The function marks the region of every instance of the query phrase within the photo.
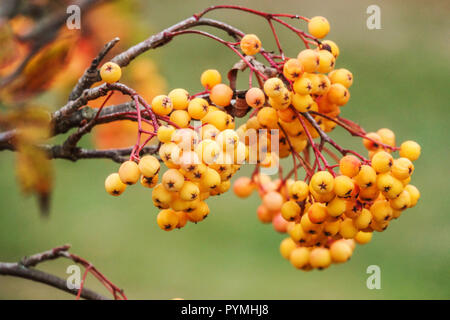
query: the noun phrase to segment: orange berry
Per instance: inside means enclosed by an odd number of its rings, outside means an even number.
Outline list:
[[[217,84],[211,89],[210,96],[211,101],[218,106],[224,107],[229,105],[233,96],[233,91],[228,85],[224,84]]]
[[[340,159],[339,166],[340,171],[342,174],[351,178],[356,176],[360,172],[361,166],[362,165],[360,160],[356,157],[352,155],[347,155]]]
[[[372,151],[378,150],[377,149],[381,146],[377,143],[381,143],[381,138],[377,133],[371,132],[366,134],[366,137],[371,138],[371,140],[363,138],[363,144],[367,150]]]
[[[254,108],[258,108],[263,106],[265,102],[265,97],[264,93],[261,89],[256,87],[252,87],[247,91],[245,96],[246,102],[249,106]]]
[[[348,70],[343,68],[339,69],[334,70],[328,74],[328,76],[332,84],[339,83],[348,88],[352,85],[353,81],[353,77],[352,73]]]
[[[177,227],[179,220],[178,216],[174,210],[170,209],[164,209],[159,212],[157,216],[157,223],[160,228],[165,231],[170,231]]]
[[[261,49],[261,42],[259,38],[256,35],[252,34],[247,34],[241,39],[240,44],[241,49],[245,55],[254,55],[258,53]]]
[[[251,195],[254,190],[254,185],[251,179],[247,177],[240,177],[234,182],[233,187],[233,191],[238,197],[242,198],[246,198]]]
[[[278,192],[274,191],[271,191],[264,195],[263,199],[262,200],[264,206],[270,211],[274,212],[278,212],[280,211],[283,204],[283,199],[282,195]]]
[[[281,214],[282,213],[279,213],[275,214],[272,220],[272,223],[273,227],[277,232],[282,233],[286,233],[289,222],[284,219]]]
[[[278,118],[277,111],[274,109],[270,107],[264,107],[259,110],[259,111],[257,115],[258,122],[263,126],[267,128],[273,129],[277,127]]]
[[[260,205],[257,209],[257,215],[259,220],[263,223],[268,223],[272,222],[273,218],[273,214],[263,205]]]
[[[319,202],[314,202],[310,207],[308,211],[308,217],[311,222],[317,224],[319,224],[325,221],[328,216],[327,211],[327,207],[323,204]]]
[[[348,101],[350,97],[350,93],[346,87],[339,83],[335,83],[330,86],[330,88],[327,93],[327,99],[332,103],[334,103],[340,106],[341,106],[345,105]]]

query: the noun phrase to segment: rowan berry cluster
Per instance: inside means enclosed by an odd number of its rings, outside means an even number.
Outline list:
[[[216,70],[206,70],[201,76],[201,82],[207,92],[201,97],[190,96],[186,90],[180,88],[172,90],[169,94],[156,96],[151,103],[152,112],[167,123],[159,125],[154,134],[160,142],[158,155],[167,168],[159,181],[160,161],[152,155],[146,155],[140,158],[135,156],[121,165],[118,172],[108,176],[105,182],[106,191],[112,195],[117,196],[123,193],[128,185],[133,185],[139,181],[144,187],[152,188],[152,200],[154,205],[161,210],[157,216],[157,223],[161,229],[168,231],[186,226],[187,220],[196,223],[206,218],[211,210],[205,201],[211,196],[217,196],[227,191],[231,185],[230,180],[245,160],[247,148],[240,140],[234,128],[234,118],[222,110],[221,106],[229,105],[233,95],[231,88],[221,82],[221,74]],[[192,120],[197,120],[201,125],[197,127],[191,127]]]
[[[369,153],[369,159],[358,157],[341,148],[339,149],[344,155],[336,166],[330,166],[322,153],[323,144],[315,144],[314,139],[324,137],[320,134],[330,132],[339,124],[345,125],[339,120],[340,108],[349,102],[350,94],[348,88],[353,84],[353,74],[346,69],[335,69],[336,60],[339,55],[339,48],[333,41],[324,40],[314,49],[306,49],[300,52],[296,58],[286,59],[279,76],[266,80],[262,89],[253,87],[246,92],[246,103],[255,110],[249,120],[237,130],[250,149],[253,145],[266,151],[266,155],[258,159],[259,166],[264,167],[276,157],[285,158],[292,154],[294,159],[302,160],[298,154],[313,147],[316,158],[315,166],[305,165],[305,180],[280,178],[272,181],[269,176],[259,173],[254,174],[252,178],[242,177],[236,180],[233,189],[237,196],[246,198],[256,189],[263,202],[257,209],[258,219],[264,223],[272,223],[274,230],[290,235],[280,243],[280,254],[290,261],[293,266],[302,270],[323,269],[334,263],[341,263],[350,259],[356,244],[365,244],[371,241],[373,231],[381,232],[387,228],[391,220],[398,218],[405,209],[415,206],[420,196],[418,189],[409,183],[415,167],[412,162],[420,156],[420,146],[412,141],[404,142],[398,149],[395,145],[395,135],[390,129],[380,129],[377,133],[360,134]],[[244,133],[250,129],[274,129],[279,136],[279,153],[272,155],[271,140],[264,137],[251,141]],[[323,38],[329,31],[329,25],[325,18],[315,17],[309,21],[309,32],[319,38]],[[392,157],[391,152],[399,149],[400,156],[397,160]],[[339,168],[339,174],[334,172],[334,168]]]
[[[256,213],[262,223],[271,223],[276,231],[290,235],[281,242],[280,253],[295,267],[302,270],[323,269],[334,263],[341,263],[350,259],[357,244],[365,244],[371,241],[373,232],[383,232],[392,220],[398,218],[404,210],[415,206],[420,197],[418,189],[410,183],[414,167],[413,162],[420,157],[420,146],[414,141],[403,142],[400,147],[396,146],[395,134],[387,128],[369,133],[352,121],[341,117],[341,110],[349,101],[353,75],[348,69],[335,68],[340,52],[338,45],[330,40],[321,40],[329,33],[330,25],[324,17],[307,18],[296,15],[266,13],[234,5],[221,5],[208,8],[197,18],[214,9],[225,8],[249,12],[265,18],[271,26],[280,54],[266,51],[257,35],[236,33],[239,42],[230,42],[200,30],[184,30],[168,33],[170,37],[191,33],[209,37],[225,45],[240,57],[250,72],[248,90],[236,91],[232,72],[229,73],[230,86],[223,83],[220,73],[213,69],[205,70],[199,79],[205,91],[192,95],[180,88],[154,98],[149,106],[136,93],[132,93],[137,111],[131,115],[139,124],[138,140],[130,156],[130,160],[123,163],[118,172],[110,175],[105,182],[107,193],[119,196],[127,186],[139,182],[152,190],[153,204],[161,210],[156,219],[161,229],[168,231],[185,226],[187,221],[200,222],[210,213],[205,200],[225,192],[231,187],[230,180],[243,163],[256,164],[252,177],[240,177],[234,182],[233,191],[238,196],[245,199],[257,190],[262,202]],[[296,33],[307,47],[294,58],[286,57],[271,21],[278,22]],[[341,146],[328,135],[337,126],[341,126],[353,136],[359,137],[368,151],[368,157]],[[108,62],[100,71],[103,80],[111,84],[120,79],[120,67]],[[158,138],[158,158],[151,155],[140,156],[145,145],[153,137]],[[308,22],[309,34],[285,22],[281,18],[301,19]],[[245,123],[235,129],[234,115],[238,109],[251,113]],[[279,159],[292,156],[293,168],[285,175]],[[254,62],[253,55],[260,55],[268,61],[270,72]],[[279,176],[276,180],[263,173],[264,168],[277,168]],[[142,130],[141,121],[147,121],[154,131]],[[168,168],[159,181],[160,161]],[[150,135],[141,146],[141,135]],[[251,85],[254,77],[258,80],[259,87]],[[398,150],[400,157],[395,159],[391,154]],[[299,177],[300,168],[304,170],[304,179]],[[329,163],[332,158],[337,164]]]

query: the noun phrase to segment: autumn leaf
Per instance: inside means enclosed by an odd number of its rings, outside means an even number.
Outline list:
[[[71,49],[74,45],[77,39],[77,36],[64,36],[43,47],[26,65],[23,71],[11,84],[6,87],[4,95],[8,100],[17,101],[23,100],[29,98],[34,95],[41,92],[49,87],[57,75],[67,67],[67,58]]]
[[[4,22],[0,21],[0,44],[1,42],[0,51],[0,69],[7,65],[12,63],[18,57],[16,53],[16,43],[13,32],[9,24],[5,20]]]
[[[48,158],[46,152],[38,146],[49,137],[50,131],[50,118],[49,114],[45,109],[38,107],[27,107],[14,110],[1,117],[1,123],[8,121],[9,124],[13,124],[16,129],[17,133],[13,140],[13,143],[16,150],[16,176],[21,189],[24,194],[35,194],[38,198],[42,214],[48,214],[49,208],[49,201],[53,183],[53,170],[51,161]]]

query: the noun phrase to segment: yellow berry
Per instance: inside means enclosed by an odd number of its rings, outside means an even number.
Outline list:
[[[297,111],[301,112],[305,112],[310,111],[312,107],[314,102],[310,94],[302,95],[297,93],[292,96],[292,104]]]
[[[190,221],[195,223],[199,222],[203,220],[207,217],[210,212],[209,206],[204,201],[200,201],[197,207],[193,210],[189,212],[187,212],[188,218]]]
[[[403,157],[407,158],[412,161],[414,161],[418,159],[420,155],[421,151],[421,148],[419,144],[414,141],[406,141],[401,144],[399,153],[401,157]]]
[[[310,265],[314,268],[323,269],[328,267],[331,263],[331,257],[330,252],[328,249],[324,248],[315,248],[310,252],[309,261]]]
[[[140,180],[142,186],[149,188],[153,188],[158,182],[158,178],[159,180],[158,174],[156,174],[150,177],[147,177],[143,175]]]
[[[121,180],[124,183],[130,185],[135,184],[139,179],[141,173],[140,172],[138,165],[134,161],[128,160],[121,164],[121,165],[118,172]]]
[[[210,90],[211,89],[222,81],[221,75],[217,70],[213,69],[209,69],[204,71],[201,75],[201,83],[205,88],[206,89]]]
[[[330,250],[330,255],[333,262],[340,263],[346,262],[351,256],[353,252],[352,251],[351,247],[346,243],[346,241],[339,240],[332,243],[329,250]]]
[[[304,71],[302,63],[297,59],[288,59],[290,60],[286,61],[283,67],[283,74],[288,80],[293,81],[301,77]]]
[[[174,110],[183,110],[187,109],[189,101],[189,93],[184,89],[179,88],[177,89],[173,89],[168,95],[168,96],[172,102]]]
[[[410,195],[410,199],[411,199],[410,203],[410,207],[414,207],[417,203],[420,197],[420,193],[418,189],[415,186],[411,185],[407,185],[404,190],[408,192]]]
[[[347,88],[349,88],[353,83],[353,77],[352,73],[348,70],[343,68],[339,69],[334,70],[328,74],[331,83],[334,84],[338,83],[342,85]]]
[[[195,151],[197,155],[199,160],[207,164],[212,164],[215,162],[221,151],[221,149],[219,145],[218,145],[216,141],[208,139],[204,139],[206,140],[203,140],[196,146]]]
[[[138,167],[143,176],[148,177],[152,177],[158,173],[160,169],[160,165],[159,160],[155,157],[151,155],[146,155],[140,159]]]
[[[207,167],[206,171],[203,176],[200,180],[201,187],[202,187],[206,190],[213,190],[218,187],[221,182],[221,178],[218,172],[213,169]]]
[[[151,104],[152,104],[152,109],[155,114],[160,115],[168,115],[173,109],[172,101],[171,100],[168,96],[164,95],[159,95],[155,97],[154,97]]]
[[[157,137],[159,141],[163,143],[167,143],[170,142],[175,131],[175,129],[173,126],[169,125],[162,125],[158,128],[157,133]]]
[[[203,118],[208,112],[209,103],[204,99],[202,98],[194,98],[189,102],[188,107],[188,112],[190,116],[194,119],[199,120]]]
[[[180,198],[183,200],[188,201],[192,201],[198,199],[200,192],[199,187],[194,183],[190,181],[185,181],[179,192]]]
[[[334,179],[332,175],[327,171],[317,171],[312,177],[310,183],[310,188],[316,192],[320,194],[324,194],[328,193],[332,191],[334,186]]]
[[[303,247],[299,247],[292,250],[289,259],[292,265],[296,268],[300,269],[304,267],[308,264],[310,256],[310,252],[307,248]]]
[[[264,82],[264,91],[269,97],[276,98],[281,96],[284,89],[286,89],[284,84],[281,79],[274,77],[275,78],[270,78]]]
[[[334,189],[333,189],[336,196],[343,198],[347,198],[351,197],[352,193],[353,192],[355,187],[354,182],[352,179],[347,176],[343,175],[340,175],[334,179]]]
[[[382,128],[378,130],[377,133],[380,137],[381,138],[381,142],[387,145],[395,147],[395,135],[393,131],[389,129],[385,128]]]
[[[368,228],[372,220],[372,213],[367,209],[363,208],[360,214],[354,219],[354,223],[355,225],[359,230]]]
[[[371,164],[372,168],[378,173],[385,173],[390,171],[392,166],[394,162],[392,156],[388,152],[382,151],[378,151],[380,152],[375,153],[373,157],[372,156]]]
[[[359,187],[363,188],[367,188],[372,186],[375,185],[377,178],[376,171],[370,166],[366,165],[362,165],[360,170],[358,174],[355,178],[355,180],[359,186]]]
[[[172,200],[172,193],[165,189],[165,188],[162,184],[158,184],[153,188],[152,193],[152,199],[154,204],[159,208],[168,208]]]
[[[395,160],[394,161],[391,171],[392,175],[396,178],[400,180],[402,180],[406,179],[410,177],[414,171],[414,166],[411,161],[407,158],[399,158]]]
[[[326,50],[319,50],[318,54],[319,56],[319,64],[318,66],[317,71],[321,73],[328,73],[334,69],[335,63],[335,58],[332,54],[332,53]]]
[[[280,252],[283,258],[288,259],[289,259],[291,253],[296,247],[296,245],[294,241],[289,237],[284,239],[283,240],[280,245]]]
[[[220,131],[226,130],[229,122],[229,120],[226,113],[222,111],[218,110],[214,110],[207,113],[207,114],[202,120],[203,123],[208,123],[212,125],[217,129]]]
[[[336,59],[339,56],[340,52],[339,48],[335,42],[331,40],[324,40],[321,45],[321,49],[330,51]]]
[[[372,215],[374,220],[378,223],[381,223],[390,220],[392,217],[393,212],[389,202],[385,200],[378,200],[373,203],[370,208],[370,211]]]
[[[184,110],[175,110],[171,113],[170,117],[170,121],[174,123],[176,125],[181,128],[185,128],[189,126],[191,119],[191,118],[188,112]]]
[[[390,206],[395,210],[404,210],[411,206],[411,197],[408,191],[403,190],[405,191],[402,191],[398,197],[389,201],[390,202]]]
[[[371,232],[366,232],[360,231],[355,235],[354,240],[359,244],[366,244],[370,242],[372,238],[373,233]]]
[[[306,77],[300,77],[294,81],[293,88],[295,92],[296,93],[302,95],[306,95],[311,93],[312,91],[312,83],[310,79]]]
[[[113,62],[108,62],[104,64],[103,64],[101,68],[100,69],[100,75],[103,81],[107,83],[114,83],[118,81],[121,77],[122,74],[121,69],[119,65]]]
[[[105,183],[105,189],[107,193],[114,196],[118,196],[124,192],[126,188],[126,184],[122,182],[118,173],[112,173],[106,178]]]
[[[328,214],[333,217],[338,217],[342,215],[345,211],[346,207],[346,202],[344,199],[338,198],[336,197],[328,203],[326,207],[327,209]]]
[[[330,26],[328,20],[325,18],[321,16],[316,16],[312,18],[311,18],[308,23],[308,30],[311,35],[317,38],[323,38],[327,35],[330,30]]]
[[[308,196],[309,194],[309,188],[308,184],[303,181],[299,180],[300,181],[296,181],[290,185],[288,189],[289,193],[289,197],[295,201],[298,202],[304,201]]]
[[[281,208],[281,213],[284,219],[288,221],[294,221],[300,215],[300,211],[301,211],[300,207],[296,202],[291,200],[284,203],[283,204]]]
[[[355,238],[353,237],[357,234],[358,230],[355,226],[352,219],[348,218],[346,218],[341,222],[340,227],[339,233],[344,239],[348,239]]]
[[[184,176],[176,169],[168,169],[163,175],[162,179],[162,183],[166,189],[167,190],[172,192],[179,191],[183,185],[184,183]]]

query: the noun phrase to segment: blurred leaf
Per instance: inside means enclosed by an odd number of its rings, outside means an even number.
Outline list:
[[[6,21],[2,23],[0,20],[0,44],[1,42],[0,51],[0,69],[7,65],[12,63],[17,58],[16,49],[16,43],[13,32],[10,26]]]
[[[19,185],[24,194],[37,194],[42,214],[47,214],[49,209],[49,199],[53,183],[53,173],[52,164],[45,151],[37,145],[49,137],[50,129],[50,119],[49,114],[45,109],[38,107],[28,107],[19,109],[9,112],[6,116],[2,116],[1,122],[7,121],[17,129],[17,133],[14,139],[13,143],[17,151],[16,158],[16,173]]]
[[[74,45],[77,39],[77,36],[64,36],[45,46],[33,57],[29,60],[21,74],[6,88],[6,96],[13,101],[23,100],[43,91],[49,87],[57,74],[64,70],[67,64],[67,58],[71,49]]]

